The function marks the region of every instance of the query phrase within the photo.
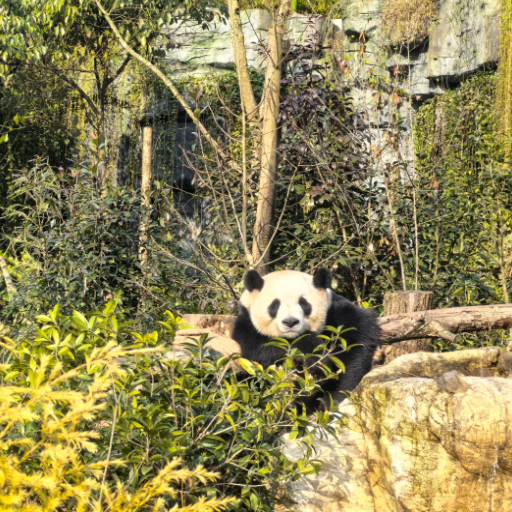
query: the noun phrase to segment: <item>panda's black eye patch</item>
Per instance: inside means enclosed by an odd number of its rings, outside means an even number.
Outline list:
[[[277,315],[280,305],[280,301],[279,299],[275,299],[270,305],[268,308],[268,312],[271,318],[275,318]]]
[[[312,311],[312,307],[310,303],[303,297],[302,296],[299,300],[299,304],[301,307],[303,311],[305,316],[309,316],[310,315]]]

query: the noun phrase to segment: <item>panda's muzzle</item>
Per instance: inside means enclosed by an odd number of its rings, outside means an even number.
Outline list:
[[[299,321],[301,320],[291,317],[290,317],[282,320],[282,324],[283,324],[291,329],[292,328],[301,322]]]

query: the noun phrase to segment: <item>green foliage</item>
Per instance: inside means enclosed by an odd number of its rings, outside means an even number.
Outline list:
[[[69,316],[60,314],[58,307],[37,318],[37,333],[11,340],[3,333],[0,399],[6,390],[31,412],[12,422],[9,416],[2,415],[0,430],[4,429],[1,460],[17,461],[17,454],[21,457],[23,474],[34,474],[46,454],[38,449],[49,442],[68,450],[73,445],[74,468],[85,471],[92,492],[97,492],[102,481],[108,486],[118,485],[118,495],[135,495],[167,470],[169,462],[181,460],[185,471],[189,468],[191,479],[178,492],[166,492],[166,506],[200,504],[202,499],[236,499],[230,510],[272,511],[276,488],[286,479],[318,471],[320,466],[312,457],[313,427],[320,424],[327,428],[328,413],[321,413],[309,418],[299,413],[295,401],[297,396],[310,394],[317,388],[310,376],[299,378],[294,369],[293,358],[302,356],[292,349],[281,367],[274,367],[266,371],[246,360],[239,361],[252,377],[240,381],[229,358],[214,359],[204,348],[206,336],[190,348],[191,357],[172,359],[172,338],[183,322],[168,312],[159,330],[143,334],[132,331],[132,325],[116,309],[117,299],[108,303],[102,311],[86,315],[75,311]],[[281,437],[286,430],[304,449],[304,456],[295,462],[288,461],[281,452]],[[39,414],[46,409],[59,430],[46,431],[46,415]],[[202,468],[211,478],[195,479],[194,468]],[[69,507],[75,498],[73,494],[63,496],[61,503]],[[57,486],[62,485],[50,468],[43,470],[52,475]],[[81,480],[73,472],[72,483],[78,486]],[[213,486],[206,481],[217,476],[221,477]]]
[[[3,50],[0,56],[0,77],[8,82],[10,74],[19,66],[28,63],[60,64],[62,59],[67,60],[77,56],[82,56],[91,51],[95,52],[100,60],[108,60],[118,49],[115,37],[97,6],[95,0],[52,0],[45,2],[43,8],[37,0],[21,0],[4,5],[0,15],[0,44]],[[151,52],[151,40],[158,35],[163,24],[171,24],[180,19],[190,19],[206,25],[216,17],[213,2],[180,0],[154,0],[150,2],[138,0],[127,0],[120,2],[109,0],[102,3],[115,20],[123,36],[129,43]]]
[[[127,108],[139,107],[142,101],[132,101],[127,106],[130,81],[120,84],[127,70],[143,83],[139,85],[139,93],[145,86],[143,77],[137,76],[137,69],[119,45],[117,39],[93,0],[51,0],[43,3],[33,0],[6,3],[0,11],[0,79],[5,92],[0,98],[0,208],[5,199],[10,170],[19,168],[35,157],[49,158],[51,165],[65,165],[71,154],[84,158],[91,151],[90,133],[104,142],[101,157],[106,163],[104,173],[108,174],[116,161],[117,147],[114,151],[110,135],[118,129]],[[205,30],[214,19],[224,19],[224,4],[203,0],[131,0],[120,2],[106,0],[103,4],[115,21],[124,38],[142,53],[154,59],[154,40],[159,35],[161,44],[165,45],[166,38],[161,29],[164,24],[170,25],[186,19],[201,24]],[[114,82],[118,88],[118,96],[113,98],[112,91]]]
[[[339,3],[339,0],[293,0],[292,5],[292,12],[303,13],[308,13],[322,15],[333,15],[332,10],[336,8]],[[239,2],[241,9],[272,9],[278,2],[274,0],[243,0]]]
[[[10,196],[11,206],[7,209],[5,218],[12,228],[9,240],[12,253],[13,272],[18,290],[19,300],[4,306],[2,313],[4,319],[13,317],[19,320],[27,313],[44,311],[59,301],[65,309],[71,304],[87,310],[92,310],[102,305],[119,290],[123,290],[127,307],[137,307],[137,280],[141,278],[138,263],[137,240],[140,200],[130,189],[105,187],[101,180],[96,166],[86,167],[78,163],[67,175],[52,168],[42,161],[31,168],[17,175],[13,181]]]
[[[511,199],[512,185],[509,166],[505,162],[504,140],[497,131],[494,112],[496,76],[492,73],[474,75],[458,89],[426,103],[419,110],[415,126],[417,165],[421,194],[419,204],[422,252],[421,273],[432,278],[431,285],[436,293],[437,304],[446,306],[481,304],[508,301],[512,268],[511,223]]]
[[[105,456],[104,443],[109,442],[98,433],[98,417],[106,407],[105,398],[115,391],[113,382],[126,377],[126,370],[120,367],[119,360],[158,352],[154,349],[129,349],[118,344],[114,330],[108,330],[106,318],[117,331],[116,319],[111,314],[114,307],[113,302],[100,314],[88,320],[76,311],[71,318],[62,318],[56,306],[47,316],[37,319],[43,324],[37,336],[17,344],[2,331],[0,335],[4,361],[0,369],[2,381],[0,388],[0,506],[4,511],[30,510],[35,512],[69,510],[130,512],[140,510],[164,510],[165,502],[178,501],[178,492],[194,490],[201,495],[195,500],[189,500],[186,509],[175,507],[181,511],[219,511],[235,501],[232,497],[207,499],[197,488],[215,480],[219,475],[198,467],[191,470],[179,468],[181,461],[176,458],[168,462],[150,478],[145,478],[143,483],[121,483],[108,476],[108,471],[126,463],[110,448]],[[65,339],[58,337],[67,329]]]

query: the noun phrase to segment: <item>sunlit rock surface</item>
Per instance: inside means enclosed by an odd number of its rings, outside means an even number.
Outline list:
[[[370,68],[377,66],[381,73],[385,67],[391,74],[397,66],[411,70],[411,93],[421,98],[440,93],[447,87],[463,79],[466,75],[479,69],[495,66],[498,58],[500,0],[441,0],[438,4],[438,14],[427,37],[409,48],[392,46],[384,37],[381,29],[380,18],[384,0],[348,0],[344,3],[342,19],[315,18],[302,14],[293,14],[289,22],[285,37],[285,46],[294,43],[303,43],[312,32],[317,32],[325,44],[331,44],[335,41],[334,47],[354,55],[359,54],[361,38],[363,33],[367,52],[360,63],[356,58],[352,65],[360,68],[358,73],[362,79]],[[235,67],[231,39],[230,21],[218,19],[210,24],[207,30],[192,22],[184,22],[166,27],[163,31],[170,39],[162,49],[163,61],[174,76],[197,75],[213,72],[222,72]],[[263,48],[272,22],[271,13],[260,8],[240,12],[249,66],[262,71],[265,63]],[[382,56],[389,54],[383,63]]]
[[[345,416],[345,425],[338,428],[338,440],[331,437],[319,438],[317,458],[324,460],[324,470],[317,476],[308,476],[288,485],[288,493],[276,510],[300,512],[509,512],[512,508],[512,354],[492,347],[444,354],[418,353],[402,356],[383,367],[374,370],[366,376],[352,403],[343,404],[340,410]],[[293,458],[299,448],[292,443],[287,448],[287,455]]]

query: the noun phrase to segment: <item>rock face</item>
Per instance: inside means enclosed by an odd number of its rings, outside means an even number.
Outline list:
[[[285,49],[295,43],[302,44],[315,32],[326,46],[333,49],[326,58],[330,64],[343,70],[350,69],[350,83],[354,106],[370,112],[372,138],[379,141],[391,118],[386,100],[376,109],[375,92],[365,87],[366,81],[377,74],[385,80],[394,80],[395,74],[404,80],[404,91],[411,94],[416,104],[457,84],[468,74],[481,68],[496,67],[499,44],[499,14],[500,0],[438,0],[437,19],[432,24],[428,37],[408,48],[391,45],[384,34],[380,15],[388,0],[344,0],[341,19],[295,14],[288,20],[284,44]],[[174,24],[161,29],[168,39],[159,43],[160,66],[175,81],[189,77],[235,70],[229,19],[218,19],[205,30],[193,21]],[[176,194],[177,205],[186,218],[194,214],[190,191],[194,176],[183,156],[183,151],[188,151],[195,141],[195,127],[182,110],[166,96],[154,100],[143,116],[154,120],[155,151],[152,173],[160,179],[173,184],[185,193]],[[140,152],[138,104],[122,110],[121,114],[111,113],[107,116],[109,125],[109,153],[118,154],[115,160],[122,181],[131,173],[133,154]],[[272,20],[270,11],[254,9],[240,12],[249,66],[262,72],[265,64],[264,50]],[[129,92],[135,78],[129,76],[117,81],[115,92],[117,104],[129,103]],[[405,132],[410,128],[410,110],[403,101],[398,108]],[[412,161],[412,146],[406,138],[400,142],[400,151],[406,161]],[[384,149],[381,158],[383,163],[395,163],[394,151]],[[192,107],[198,106],[190,99]]]
[[[174,76],[201,75],[213,72],[224,72],[235,69],[230,23],[228,19],[213,22],[207,31],[195,22],[184,22],[164,28],[163,32],[169,39],[163,49],[163,61]],[[241,21],[248,63],[249,66],[261,71],[264,67],[266,59],[263,47],[267,40],[268,31],[272,24],[272,17],[269,11],[261,9],[251,9],[240,12]],[[290,17],[286,34],[286,43],[302,43],[314,30],[322,34],[329,29],[337,30],[336,25],[324,18],[313,21],[307,16],[299,14],[295,14]]]
[[[512,355],[494,347],[442,354],[419,353],[403,356],[366,375],[352,403],[342,404],[340,411],[345,417],[338,429],[338,441],[328,436],[318,440],[317,458],[324,461],[324,468],[318,476],[308,476],[288,485],[288,494],[276,510],[300,512],[480,512],[488,511],[507,512],[512,509]],[[299,448],[291,443],[285,451],[292,458]]]
[[[442,92],[444,87],[459,81],[466,75],[480,68],[495,65],[498,59],[499,39],[499,20],[500,0],[439,0],[438,5],[438,16],[432,24],[430,34],[421,42],[411,45],[409,50],[391,45],[381,30],[380,17],[385,0],[347,0],[344,4],[342,19],[314,18],[301,14],[295,14],[289,19],[285,44],[302,43],[312,32],[317,31],[326,43],[336,41],[341,54],[348,52],[358,54],[360,50],[360,37],[363,32],[366,45],[366,52],[358,73],[362,78],[370,68],[386,68],[391,72],[397,66],[411,71],[411,93],[424,98]],[[199,75],[211,72],[222,72],[235,68],[229,20],[220,20],[211,24],[208,30],[203,30],[199,25],[189,22],[183,22],[163,29],[169,40],[162,49],[163,61],[174,76]],[[249,66],[262,71],[265,61],[262,50],[272,19],[269,11],[253,9],[241,12],[241,19]],[[388,57],[381,61],[387,52]]]
[[[420,99],[442,93],[444,88],[460,81],[468,74],[482,68],[495,66],[498,60],[499,38],[499,22],[500,0],[439,0],[437,16],[431,26],[430,33],[424,41],[413,44],[409,48],[390,45],[382,31],[379,17],[386,0],[348,0],[344,9],[343,30],[348,40],[349,47],[355,52],[359,46],[359,35],[364,31],[368,54],[366,69],[383,64],[378,61],[378,55],[382,55],[383,49],[387,48],[390,54],[385,65],[391,71],[398,66],[411,72],[411,93]],[[360,72],[364,74],[364,67]]]
[[[474,71],[480,67],[497,62],[499,45],[499,20],[500,0],[445,0],[440,3],[438,22],[433,25],[427,57],[427,76],[431,79],[444,79],[448,81],[457,80],[457,76]]]

